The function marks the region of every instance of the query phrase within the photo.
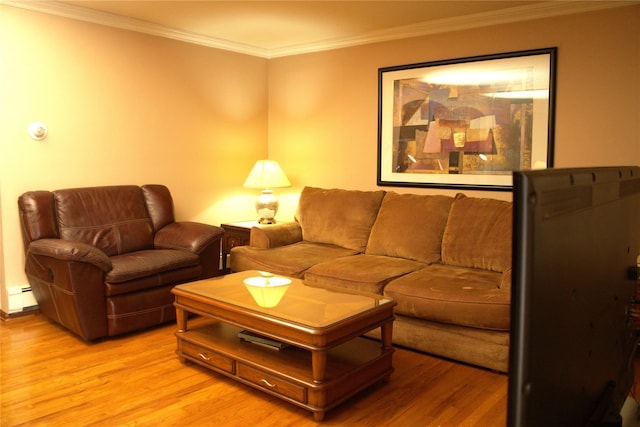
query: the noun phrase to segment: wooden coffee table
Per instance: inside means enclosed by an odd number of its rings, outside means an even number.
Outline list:
[[[323,289],[304,285],[301,280],[293,279],[279,303],[273,308],[259,307],[243,282],[245,278],[260,277],[260,271],[247,271],[175,286],[174,291],[177,318],[177,353],[182,361],[191,361],[313,412],[315,420],[320,421],[324,418],[325,412],[378,381],[387,382],[392,372],[392,330],[394,301],[381,296]],[[238,332],[245,330],[287,345],[284,349],[276,349],[238,339]],[[365,332],[381,327],[381,342],[361,337]],[[197,322],[188,321],[188,312],[202,316]]]

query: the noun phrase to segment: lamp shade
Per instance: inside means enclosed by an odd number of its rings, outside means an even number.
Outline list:
[[[278,305],[278,304],[288,289],[289,285],[291,284],[291,280],[287,278],[281,277],[265,276],[267,277],[256,276],[244,280],[244,284],[257,304],[261,307],[272,308]]]
[[[275,224],[275,218],[279,205],[278,199],[272,192],[271,188],[288,187],[292,185],[276,161],[268,160],[258,160],[251,171],[244,183],[244,187],[262,189],[262,194],[256,200],[256,210],[260,218],[258,222],[261,224]]]
[[[287,187],[292,185],[277,162],[272,160],[258,160],[249,174],[244,183],[244,187],[250,188],[265,189]]]

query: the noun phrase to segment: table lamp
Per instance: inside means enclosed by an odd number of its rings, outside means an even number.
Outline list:
[[[276,188],[291,187],[290,182],[276,161],[268,160],[258,160],[251,171],[244,183],[243,187],[262,189],[262,193],[257,197],[255,206],[257,212],[260,217],[258,221],[261,224],[275,224],[275,218],[279,205],[277,197],[273,195],[272,188]]]

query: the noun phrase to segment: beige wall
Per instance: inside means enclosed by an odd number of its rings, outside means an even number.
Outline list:
[[[242,188],[242,183],[255,159],[268,157],[279,161],[295,186],[281,191],[280,221],[292,218],[299,189],[305,185],[362,189],[376,189],[377,129],[377,69],[381,67],[493,53],[558,46],[555,166],[560,167],[599,165],[640,164],[640,6],[450,33],[268,60],[0,6],[0,198],[1,202],[0,243],[1,308],[7,311],[5,286],[26,284],[16,202],[17,196],[26,190],[109,184],[161,182],[172,188],[178,218],[213,223],[254,218],[253,192]],[[26,131],[29,122],[40,120],[49,126],[50,135],[43,143],[30,140]],[[510,199],[510,192],[468,192],[471,195]],[[393,187],[397,192],[448,193],[453,191]]]
[[[27,11],[0,5],[0,109],[0,176],[2,228],[2,310],[7,310],[5,286],[27,284],[23,273],[24,259],[16,199],[23,191],[94,185],[164,183],[172,190],[177,218],[213,223],[253,217],[254,193],[240,187],[255,160],[267,156],[267,60],[259,58]],[[31,121],[43,121],[49,128],[49,137],[41,142],[33,141],[26,132]]]
[[[293,182],[303,185],[365,189],[376,189],[377,137],[378,68],[383,67],[487,54],[558,46],[555,157],[555,167],[603,165],[640,164],[640,5],[591,13],[510,24],[303,55],[273,59],[269,63],[269,155],[279,160]],[[474,195],[510,199],[510,192],[466,192]],[[392,188],[397,192],[448,193],[452,191],[409,188]]]

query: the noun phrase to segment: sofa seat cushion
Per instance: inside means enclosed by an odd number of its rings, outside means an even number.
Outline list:
[[[423,268],[426,264],[406,259],[372,255],[359,254],[354,256],[344,257],[314,265],[307,270],[304,275],[304,283],[313,286],[320,286],[346,288],[355,291],[381,294],[384,287],[388,282],[398,277]]]
[[[195,254],[184,250],[162,249],[153,249],[134,252],[122,255],[114,256],[110,258],[113,268],[106,275],[105,280],[108,286],[156,275],[170,271],[199,265],[199,257]]]
[[[239,246],[232,248],[230,262],[232,271],[259,270],[295,278],[302,278],[304,273],[309,267],[328,260],[357,254],[357,251],[332,245],[314,243],[302,241],[289,245],[268,249],[264,249],[247,246]]]
[[[485,270],[434,264],[390,282],[384,289],[384,295],[393,299],[398,303],[394,311],[399,314],[448,324],[502,331],[508,331],[510,327],[510,292],[498,288],[503,274]]]
[[[310,187],[305,187],[301,193],[295,218],[302,228],[302,240],[310,242],[328,244],[351,249],[360,252],[364,252],[369,238],[370,233],[385,193],[384,191],[365,191],[334,189],[325,189]]]
[[[399,194],[390,191],[384,197],[376,220],[372,228],[367,247],[366,254],[381,255],[410,259],[426,263],[436,263],[440,261],[442,239],[453,197],[441,195],[429,195]]]

